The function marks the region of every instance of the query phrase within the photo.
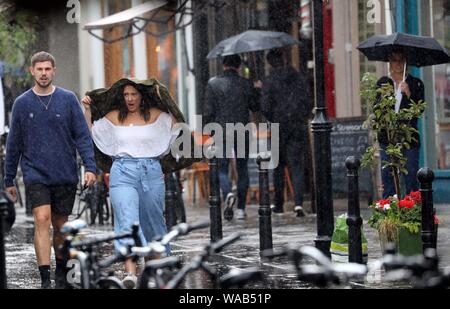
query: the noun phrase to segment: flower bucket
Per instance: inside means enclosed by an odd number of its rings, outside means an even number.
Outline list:
[[[398,253],[407,256],[422,254],[422,243],[421,234],[419,233],[412,233],[407,230],[403,228],[400,228],[398,234]]]
[[[399,228],[398,233],[398,238],[395,243],[396,247],[396,252],[402,255],[409,256],[415,255],[423,253],[423,245],[421,237],[421,233],[412,233],[404,228]],[[381,248],[382,252],[386,251],[387,242],[386,238],[379,234]],[[436,237],[435,241],[437,241],[438,225],[435,225],[435,233]],[[434,247],[436,247],[436,243],[434,243]]]
[[[397,234],[397,238],[394,243],[395,243],[395,248],[397,253],[402,255],[409,256],[420,254],[422,253],[422,242],[420,233],[412,233],[407,230],[403,228],[399,228]],[[386,251],[388,243],[389,243],[387,239],[384,235],[379,234],[381,249],[383,253]]]

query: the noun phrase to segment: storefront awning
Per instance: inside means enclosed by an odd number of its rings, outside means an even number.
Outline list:
[[[84,27],[85,30],[91,30],[106,29],[121,25],[131,25],[140,20],[142,20],[143,15],[156,10],[166,5],[169,1],[161,0],[152,0],[131,8],[115,14],[87,24]]]
[[[175,15],[179,16],[175,22],[175,27],[168,32],[171,32],[186,26],[192,22],[192,14],[193,16],[192,8],[187,6],[188,0],[177,1],[165,0],[151,0],[142,4],[115,14],[87,24],[84,27],[90,34],[106,43],[113,43],[125,39],[142,32],[155,36],[160,36],[168,33],[153,33],[149,31],[147,25],[150,23],[156,23],[167,24],[171,19],[175,20]],[[110,30],[117,26],[129,27],[120,37],[110,38],[103,37],[94,32],[96,30]],[[189,15],[191,18],[182,18]]]

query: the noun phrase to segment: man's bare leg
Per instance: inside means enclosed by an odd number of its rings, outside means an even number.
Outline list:
[[[50,276],[51,254],[50,226],[51,222],[51,209],[50,205],[44,205],[33,208],[33,213],[35,225],[34,238],[34,243],[37,261],[41,278],[41,288],[50,288],[51,286]]]
[[[46,265],[50,265],[51,261],[51,247],[50,234],[51,214],[51,210],[50,205],[43,205],[37,207],[33,209],[33,213],[35,225],[34,240],[35,249],[38,266]]]

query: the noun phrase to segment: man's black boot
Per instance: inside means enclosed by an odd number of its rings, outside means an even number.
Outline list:
[[[43,266],[39,266],[39,270],[41,279],[41,289],[49,289],[51,288],[50,271],[50,266],[48,265],[41,265]]]

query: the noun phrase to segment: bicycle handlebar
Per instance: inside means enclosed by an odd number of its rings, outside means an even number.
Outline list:
[[[107,242],[115,240],[117,240],[125,238],[133,238],[135,241],[138,240],[140,244],[140,240],[138,234],[139,227],[136,223],[132,227],[132,231],[130,232],[124,232],[119,234],[111,233],[104,235],[92,238],[92,239],[77,241],[72,242],[71,247],[75,248],[88,247],[103,243],[103,242]]]
[[[200,253],[194,257],[190,263],[185,265],[167,284],[165,287],[167,289],[173,289],[178,287],[181,282],[189,272],[194,271],[200,268],[204,269],[211,277],[216,277],[215,271],[204,262],[213,254],[218,253],[225,247],[233,243],[239,239],[243,234],[239,232],[236,232],[225,238],[215,243],[204,246]]]
[[[191,224],[183,223],[178,224],[172,228],[170,232],[163,236],[162,240],[160,241],[162,245],[165,245],[177,237],[185,235],[194,230],[201,229],[209,227],[210,223],[206,221],[204,222],[199,222]]]
[[[180,236],[185,235],[194,230],[199,229],[205,228],[209,226],[209,222],[199,222],[191,224],[184,223],[180,223],[173,227],[170,232],[165,235],[158,241],[153,241],[145,247],[136,246],[130,249],[132,253],[142,257],[146,257],[154,254],[159,255],[165,253],[165,246],[173,240]]]
[[[62,226],[61,231],[62,234],[71,234],[74,236],[82,229],[87,227],[87,223],[84,220],[78,219],[68,222],[67,222]]]
[[[210,245],[210,251],[209,255],[221,252],[223,248],[233,243],[242,237],[242,233],[238,232],[236,232],[227,237],[226,237],[219,241]]]

